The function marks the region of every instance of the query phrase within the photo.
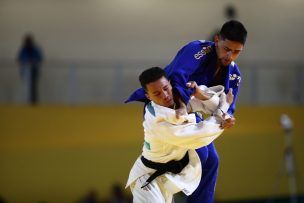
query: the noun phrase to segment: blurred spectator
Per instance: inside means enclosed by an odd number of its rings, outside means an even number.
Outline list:
[[[6,203],[6,202],[0,195],[0,203]]]
[[[92,189],[84,196],[84,197],[80,199],[77,203],[97,203],[98,201],[98,195],[96,190]]]
[[[236,8],[233,4],[229,4],[225,6],[224,11],[225,19],[228,20],[232,20],[237,19],[237,12]],[[216,28],[211,34],[209,37],[209,41],[214,41],[214,36],[218,34],[220,30],[220,28]]]
[[[128,203],[132,201],[130,200],[125,196],[124,191],[122,188],[122,186],[118,184],[114,184],[112,187],[111,191],[111,195],[110,198],[105,202],[110,203]]]
[[[21,77],[25,83],[27,99],[30,104],[36,104],[38,101],[38,86],[39,70],[43,59],[41,50],[39,49],[34,40],[34,38],[31,34],[27,34],[24,38],[23,43],[19,51],[18,56],[18,62],[20,66],[20,71]]]
[[[225,13],[226,20],[232,20],[237,18],[237,11],[234,5],[230,4],[226,6],[225,9],[224,13]]]

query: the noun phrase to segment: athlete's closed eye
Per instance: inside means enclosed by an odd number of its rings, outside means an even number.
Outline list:
[[[227,47],[224,47],[224,50],[228,52],[229,51],[230,51],[232,50]]]
[[[166,86],[162,89],[166,91],[170,88],[167,86]]]
[[[153,94],[154,96],[158,96],[162,93],[158,92],[154,92]]]

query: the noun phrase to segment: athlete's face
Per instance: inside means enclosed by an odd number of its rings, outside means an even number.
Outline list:
[[[159,105],[166,107],[172,108],[174,106],[174,102],[172,90],[172,87],[170,83],[165,77],[162,77],[156,81],[150,83],[146,85],[146,97],[150,100],[154,102]]]
[[[239,55],[243,49],[244,47],[244,45],[242,43],[234,41],[232,41],[225,39],[221,39],[218,35],[216,36],[215,37],[215,43],[218,60],[220,61],[221,65],[226,66],[228,66],[232,61],[236,60]]]

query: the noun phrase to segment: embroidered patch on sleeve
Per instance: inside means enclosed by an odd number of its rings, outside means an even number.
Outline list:
[[[241,81],[241,77],[236,74],[229,74],[229,80],[237,80],[237,85],[238,87]]]

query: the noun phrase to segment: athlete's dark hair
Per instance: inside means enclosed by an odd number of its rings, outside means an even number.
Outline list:
[[[158,67],[154,67],[147,69],[142,72],[139,77],[139,81],[140,81],[142,87],[146,90],[146,85],[152,82],[154,82],[161,78],[162,77],[164,77],[168,79],[166,73],[162,68]]]
[[[234,41],[239,42],[243,44],[245,44],[247,36],[247,31],[243,24],[240,22],[236,20],[230,20],[223,24],[223,25],[220,31],[219,36],[223,39],[227,39],[231,41]]]

